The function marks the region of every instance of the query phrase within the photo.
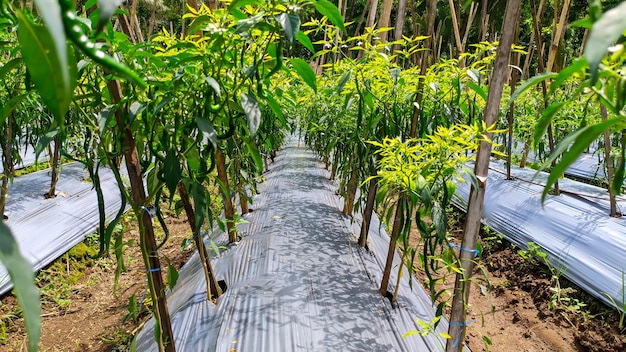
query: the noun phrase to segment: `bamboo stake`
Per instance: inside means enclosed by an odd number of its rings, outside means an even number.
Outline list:
[[[457,49],[457,57],[461,57],[460,56],[464,51],[463,45],[461,39],[459,25],[454,0],[449,0],[449,3],[451,15],[453,26],[454,35],[456,43]],[[451,53],[451,57],[455,57]]]
[[[519,15],[521,0],[508,0],[500,43],[498,47],[489,89],[487,102],[484,113],[484,121],[487,126],[493,126],[497,121],[503,88],[508,76],[508,67],[515,30],[518,25],[517,19]],[[447,340],[446,351],[451,352],[459,352],[463,350],[466,330],[466,310],[470,291],[471,277],[474,266],[474,258],[475,252],[468,250],[461,250],[460,255],[461,272],[456,277],[449,331],[451,338]],[[478,190],[472,185],[469,197],[462,248],[475,250],[481,226],[481,220],[492,145],[488,142],[482,141],[478,149],[474,171],[478,182]],[[492,139],[492,133],[487,133],[487,138]]]
[[[553,36],[552,44],[549,51],[547,64],[544,68],[543,57],[543,49],[540,51],[539,56],[538,64],[541,72],[551,72],[555,61],[558,48],[558,44],[563,33],[571,0],[565,0],[560,17],[559,26]],[[549,146],[551,154],[554,150],[554,141],[552,124],[549,124],[547,129]],[[539,28],[539,24],[537,21],[533,21],[533,25],[538,46],[542,45],[542,36]],[[547,89],[547,85],[545,81],[541,81],[544,104],[544,108],[547,108],[548,104]],[[554,184],[554,189],[555,195],[560,195],[560,190],[558,180]],[[531,11],[535,19],[537,18],[534,4],[534,0],[531,0]],[[556,161],[553,161],[552,166],[554,167]]]
[[[361,31],[361,27],[365,19],[365,16],[368,10],[371,6],[373,1],[377,1],[375,0],[368,0],[366,3],[357,23],[357,25],[355,29],[354,36],[359,36],[359,35]]]
[[[478,5],[475,4],[477,3],[472,2],[470,7],[470,11],[469,12],[464,35],[462,41],[462,45],[464,49],[466,46],[470,30],[475,18],[478,9]]]
[[[506,149],[507,155],[507,170],[506,179],[511,180],[512,149],[513,143],[513,128],[515,109],[515,104],[516,103],[512,102],[509,107],[508,120],[508,132]],[[510,92],[514,92],[516,87],[519,75],[519,71],[515,68],[511,68]],[[521,54],[518,52],[513,55],[514,57],[513,61],[515,66],[519,67]],[[516,29],[514,37],[514,44],[517,44],[518,40],[519,32],[519,25]],[[516,20],[519,21],[519,16]]]

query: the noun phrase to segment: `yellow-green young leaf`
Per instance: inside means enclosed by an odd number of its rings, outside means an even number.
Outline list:
[[[317,87],[316,82],[317,84],[316,76],[309,64],[305,61],[301,59],[297,58],[293,58],[289,60],[294,69],[298,75],[302,78],[304,82],[308,85],[317,93]]]
[[[19,24],[18,37],[22,50],[22,57],[38,92],[41,96],[44,103],[52,113],[58,123],[61,127],[65,120],[64,116],[68,109],[71,101],[73,84],[70,84],[70,71],[67,62],[67,46],[62,47],[63,55],[59,55],[51,34],[47,27],[35,24],[21,12],[17,12]]]
[[[444,332],[440,332],[439,335],[442,337],[446,339],[450,339],[451,337],[448,333]]]
[[[41,320],[40,318],[41,310],[39,298],[39,292],[34,283],[34,275],[32,265],[20,254],[18,246],[9,228],[0,222],[0,261],[6,267],[14,287],[16,296],[22,310],[26,329],[28,336],[28,351],[33,352],[38,350],[39,341],[41,332]]]
[[[415,335],[420,333],[416,330],[412,330],[410,331],[409,331],[402,335],[403,339],[404,338],[414,335]]]

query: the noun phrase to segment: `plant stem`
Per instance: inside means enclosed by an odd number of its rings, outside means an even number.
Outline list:
[[[216,278],[202,238],[200,235],[200,227],[196,222],[195,212],[191,204],[187,190],[183,182],[178,183],[178,191],[190,226],[192,231],[195,244],[199,254],[205,275],[207,290],[207,299],[210,301],[216,302],[221,294],[221,291]]]
[[[216,164],[218,175],[218,180],[222,183],[221,187],[222,191],[224,206],[224,213],[227,229],[230,244],[238,240],[237,230],[234,223],[234,210],[230,194],[230,190],[226,168],[225,156],[221,149],[217,148],[216,151]]]
[[[159,259],[158,248],[154,233],[151,216],[145,207],[147,201],[136,144],[132,131],[123,119],[122,112],[119,108],[115,113],[118,131],[122,134],[124,141],[124,156],[131,187],[132,206],[136,216],[139,228],[140,245],[145,266],[148,272],[148,281],[150,293],[155,307],[153,313],[160,329],[158,342],[159,351],[175,352],[173,333],[165,295],[165,288],[161,274],[161,267]],[[114,102],[118,105],[122,100],[122,94],[119,81],[109,80],[107,85]]]

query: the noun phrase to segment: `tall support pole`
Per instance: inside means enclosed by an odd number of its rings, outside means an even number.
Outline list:
[[[505,17],[503,23],[502,36],[498,47],[492,75],[490,82],[490,88],[484,114],[484,120],[487,126],[491,126],[496,123],[498,116],[503,87],[508,77],[508,68],[513,40],[518,24],[517,20],[522,0],[508,0]],[[450,339],[448,339],[446,348],[447,352],[459,352],[463,349],[466,331],[466,309],[469,296],[472,272],[475,264],[474,259],[475,251],[462,250],[459,255],[460,259],[461,271],[456,277],[449,330]],[[492,146],[489,142],[481,141],[477,155],[474,172],[478,181],[478,190],[472,186],[469,197],[462,248],[475,249],[481,226],[481,220]],[[492,132],[486,136],[492,139]]]

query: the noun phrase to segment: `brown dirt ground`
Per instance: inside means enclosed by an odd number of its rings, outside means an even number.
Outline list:
[[[129,224],[130,229],[125,233],[124,241],[132,240],[134,243],[125,248],[126,264],[128,271],[120,276],[117,292],[113,291],[116,266],[114,256],[91,261],[84,270],[84,275],[71,287],[67,306],[61,307],[48,297],[42,294],[42,334],[40,351],[103,351],[121,351],[126,349],[132,335],[137,332],[149,315],[146,311],[141,316],[138,322],[122,322],[128,311],[126,307],[133,293],[139,300],[145,294],[146,286],[145,270],[138,245],[138,234],[136,228]],[[162,255],[168,258],[176,268],[180,268],[193,252],[194,246],[181,250],[181,242],[192,235],[182,213],[180,218],[174,214],[166,212],[166,221],[170,230],[170,238],[161,250]],[[26,339],[21,319],[7,319],[7,316],[16,311],[16,301],[12,293],[1,297],[0,320],[4,319],[6,326],[6,340],[0,346],[1,351],[25,351]],[[68,271],[73,271],[74,262],[70,259]],[[162,268],[168,264],[162,259]]]
[[[470,293],[467,321],[472,321],[467,328],[466,342],[472,351],[518,351],[522,352],[557,351],[562,352],[577,351],[626,351],[626,336],[618,327],[620,318],[614,310],[582,291],[562,276],[559,280],[561,296],[560,304],[554,309],[549,308],[557,287],[549,269],[541,264],[533,264],[518,254],[518,249],[504,239],[485,244],[483,253],[473,274],[474,278]],[[439,288],[446,288],[451,292],[454,286],[454,275],[450,274]],[[456,214],[459,219],[452,230],[453,238],[461,233],[463,215]],[[486,233],[482,231],[482,238],[493,237],[494,233]],[[421,277],[425,276],[416,269],[416,276]],[[574,300],[581,302],[586,306],[577,306]],[[485,344],[484,339],[490,340],[490,345]]]
[[[490,351],[626,351],[626,338],[617,328],[618,314],[579,291],[568,293],[568,297],[580,299],[588,305],[581,310],[590,312],[586,314],[568,312],[566,305],[554,311],[548,308],[554,285],[547,269],[531,264],[517,254],[517,250],[505,241],[493,244],[487,249],[480,260],[483,270],[476,268],[475,277],[484,278],[485,272],[489,281],[477,279],[471,291],[469,317],[475,321],[469,326],[466,341],[473,351],[485,351],[483,336],[491,340]],[[130,245],[126,250],[128,272],[122,275],[117,293],[113,291],[115,260],[111,258],[97,260],[85,268],[85,274],[70,288],[69,305],[62,308],[46,297],[43,298],[41,351],[122,351],[126,349],[131,336],[138,331],[148,314],[144,313],[139,322],[122,322],[127,312],[126,306],[131,295],[141,297],[145,291],[145,272],[137,245]],[[17,308],[14,297],[9,293],[1,298],[0,319],[6,326],[6,338],[0,345],[1,351],[25,351],[26,340],[22,323],[19,318],[10,318]],[[183,218],[170,213],[166,219],[171,232],[171,238],[162,250],[163,255],[168,257],[179,269],[192,253],[193,247],[181,250],[181,242],[191,234]],[[137,241],[137,232],[131,226],[124,239]],[[454,278],[450,274],[445,284],[451,290]],[[561,278],[561,288],[574,286]],[[478,284],[484,285],[485,289],[481,290]]]

